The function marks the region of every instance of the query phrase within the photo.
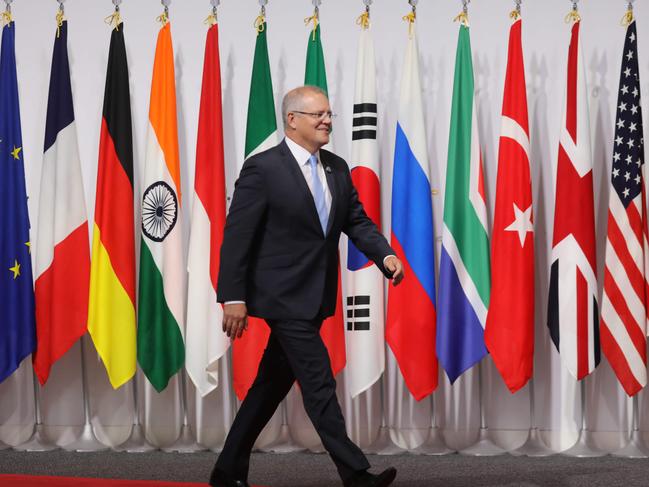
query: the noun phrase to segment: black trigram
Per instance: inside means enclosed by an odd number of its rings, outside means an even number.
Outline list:
[[[370,331],[370,295],[360,295],[358,296],[347,296],[347,331]]]
[[[353,125],[353,131],[352,140],[372,139],[375,140],[377,137],[377,104],[373,103],[354,104]]]

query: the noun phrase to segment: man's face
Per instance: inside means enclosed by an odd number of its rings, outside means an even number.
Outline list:
[[[293,112],[293,122],[295,130],[295,134],[298,138],[312,146],[319,148],[325,145],[329,142],[332,125],[332,121],[330,116],[326,115],[322,117],[306,114],[323,113],[327,114],[331,109],[328,100],[324,95],[317,93],[309,93],[304,96],[301,110]]]

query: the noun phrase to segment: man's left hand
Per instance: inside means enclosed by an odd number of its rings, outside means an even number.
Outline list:
[[[385,259],[384,265],[387,270],[392,274],[392,280],[394,287],[400,284],[404,277],[404,273],[403,266],[402,262],[395,256],[390,256]]]

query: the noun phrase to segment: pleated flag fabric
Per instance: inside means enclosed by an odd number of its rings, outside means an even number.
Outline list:
[[[2,27],[2,45],[0,55],[0,229],[0,258],[4,266],[0,275],[0,383],[12,374],[20,365],[23,360],[32,353],[36,345],[34,300],[34,296],[30,250],[30,229],[24,168],[24,152],[22,146],[22,139],[15,52],[15,38],[16,24],[11,22]]]
[[[246,132],[245,149],[245,159],[249,157],[277,145],[278,141],[277,126],[269,59],[267,39],[268,24],[264,20],[257,31],[249,98]],[[233,366],[233,387],[239,400],[243,400],[254,380],[270,333],[268,326],[261,318],[248,317],[248,328],[243,335],[232,342]]]
[[[186,344],[186,371],[202,396],[207,395],[218,386],[218,361],[227,351],[231,342],[222,330],[223,307],[217,303],[216,288],[222,239],[226,213],[225,208],[226,199],[224,165],[222,101],[218,23],[209,28],[206,39],[202,89],[198,129],[194,192],[188,262],[189,279],[188,284]]]
[[[68,22],[63,21],[55,36],[48,99],[43,164],[41,176],[38,225],[36,237],[35,292],[37,335],[37,348],[33,358],[34,370],[41,385],[47,381],[52,365],[87,331],[90,264],[88,225],[74,113],[67,48]]]
[[[566,94],[560,135],[556,179],[555,205],[548,312],[548,325],[551,337],[567,369],[576,379],[581,380],[593,371],[600,362],[599,323],[595,233],[593,179],[588,102],[585,68],[580,39],[581,22],[577,21],[572,25],[567,68]]]
[[[88,331],[105,367],[112,386],[116,389],[131,379],[136,372],[136,342],[134,208],[132,126],[130,101],[129,77],[124,34],[124,23],[112,30],[109,52],[100,139],[90,284]]]
[[[335,315],[324,320],[320,333],[329,355],[333,375],[335,376],[342,371],[346,364],[345,334],[344,325],[342,295],[341,274],[339,269]],[[328,94],[327,76],[323,49],[321,39],[321,27],[316,21],[315,30],[309,33],[306,59],[305,76],[305,85],[317,86]]]
[[[465,371],[480,361],[487,353],[484,341],[484,332],[490,295],[490,253],[488,235],[483,173],[474,94],[474,81],[469,27],[461,24],[458,37],[452,105],[445,193],[442,251],[440,263],[437,351],[440,361],[452,384]]]
[[[632,21],[626,31],[619,87],[616,126],[609,198],[608,223],[605,260],[604,289],[601,314],[601,343],[602,349],[627,394],[632,397],[647,384],[647,354],[646,350],[649,286],[649,246],[648,241],[646,184],[644,178],[644,147],[642,109],[641,103],[636,21]]]
[[[406,277],[400,285],[389,287],[386,332],[386,341],[395,355],[406,384],[415,399],[420,400],[432,393],[438,385],[438,364],[435,351],[436,329],[436,311],[434,233],[429,166],[426,143],[417,40],[415,26],[411,25],[403,68],[396,134],[392,188],[392,226],[391,245],[404,265]]]
[[[147,133],[142,207],[137,344],[138,363],[154,388],[159,392],[165,389],[171,377],[179,371],[184,364],[185,355],[184,338],[184,282],[185,266],[183,262],[181,220],[180,166],[178,142],[174,61],[170,22],[166,23],[159,31],[155,54],[151,91],[148,129]]]
[[[346,345],[347,369],[346,378],[350,395],[354,398],[371,387],[381,376],[385,367],[384,308],[384,277],[377,267],[349,241],[348,246],[346,271]],[[367,214],[377,226],[381,227],[379,148],[377,140],[377,106],[375,52],[370,27],[361,29],[358,50],[355,95],[353,109],[352,152],[350,163],[352,180]]]
[[[509,390],[513,393],[523,387],[532,376],[534,348],[534,234],[532,208],[532,192],[529,155],[530,151],[528,114],[525,77],[521,36],[523,22],[520,18],[515,20],[510,29],[507,70],[505,80],[498,162],[498,168],[494,222],[492,238],[492,282],[490,302],[485,331],[485,342],[493,360]]]

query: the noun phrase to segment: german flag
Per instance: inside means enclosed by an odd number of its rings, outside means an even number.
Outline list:
[[[116,389],[131,379],[136,371],[135,260],[132,128],[128,69],[124,37],[124,23],[113,28],[110,44],[104,100],[99,152],[91,270],[88,329],[97,350],[105,366],[112,386]]]

